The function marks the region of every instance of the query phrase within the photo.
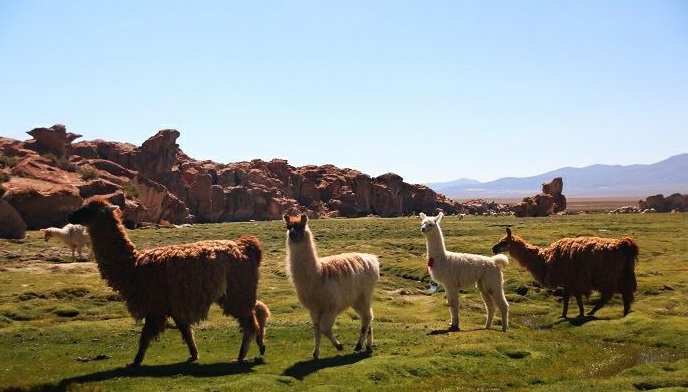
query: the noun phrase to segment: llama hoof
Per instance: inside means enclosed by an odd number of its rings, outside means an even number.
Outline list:
[[[358,352],[362,350],[362,344],[357,344],[354,350],[356,352]]]
[[[450,325],[448,329],[448,331],[453,332],[458,332],[459,330],[459,326],[457,325]]]
[[[127,368],[135,368],[140,367],[140,362],[131,362],[126,365]]]
[[[259,347],[260,355],[263,356],[265,354],[266,348],[265,346],[261,346]]]
[[[189,363],[197,361],[200,358],[197,356],[191,356],[187,359],[187,363]]]
[[[340,343],[335,346],[338,352],[339,351],[343,351],[343,345]]]

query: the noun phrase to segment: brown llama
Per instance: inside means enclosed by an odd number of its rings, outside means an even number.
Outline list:
[[[638,246],[632,238],[624,237],[619,239],[595,237],[578,237],[561,239],[544,248],[539,248],[512,234],[510,229],[506,227],[506,234],[492,249],[494,253],[508,252],[520,264],[526,268],[537,282],[547,288],[563,287],[563,311],[561,317],[566,318],[570,296],[575,296],[579,310],[579,318],[584,316],[582,296],[589,296],[593,290],[600,291],[601,297],[587,315],[592,315],[601,308],[618,292],[622,295],[625,317],[630,311],[637,285],[634,268],[638,255]]]
[[[243,337],[237,361],[244,361],[251,339],[255,335],[262,356],[264,354],[263,333],[269,311],[265,305],[257,300],[257,286],[262,255],[262,247],[257,237],[244,235],[235,241],[225,240],[212,240],[183,244],[172,245],[139,251],[129,239],[121,220],[119,208],[100,198],[95,198],[68,216],[69,223],[86,225],[91,238],[92,248],[101,276],[107,284],[121,295],[131,315],[137,320],[145,320],[140,338],[138,351],[133,361],[127,366],[139,366],[152,340],[157,338],[165,330],[168,317],[173,319],[190,353],[189,362],[198,360],[198,352],[193,333],[193,325],[207,318],[210,306],[215,303],[221,306],[225,315],[231,315],[237,319],[243,331]]]

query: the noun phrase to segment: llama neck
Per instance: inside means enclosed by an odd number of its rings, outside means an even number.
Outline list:
[[[294,243],[287,239],[287,258],[289,262],[290,273],[293,278],[310,277],[318,274],[320,269],[316,247],[312,237],[312,233],[308,230],[306,230],[302,242]]]
[[[426,240],[427,258],[444,258],[446,254],[446,248],[444,239],[443,234],[439,226],[437,226],[436,229],[426,233]]]
[[[547,267],[546,259],[542,254],[541,249],[536,246],[532,245],[520,238],[516,237],[515,236],[509,247],[509,254],[520,264],[528,270],[536,281],[542,284],[544,284]]]
[[[133,243],[131,243],[124,228],[120,222],[100,222],[87,228],[91,239],[93,252],[97,262],[101,277],[108,282],[109,286],[118,291],[126,285],[130,284],[131,274],[135,265],[135,261],[138,253]]]

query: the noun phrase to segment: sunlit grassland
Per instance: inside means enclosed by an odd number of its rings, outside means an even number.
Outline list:
[[[370,355],[353,353],[360,321],[352,310],[341,314],[334,329],[346,349],[338,353],[324,338],[319,361],[311,361],[312,331],[308,313],[299,304],[284,272],[285,240],[282,221],[196,225],[190,229],[130,230],[131,240],[141,248],[206,239],[234,238],[246,233],[260,236],[265,251],[258,296],[272,308],[273,316],[268,325],[266,356],[243,364],[232,363],[239,349],[240,335],[236,322],[213,307],[210,318],[195,329],[201,358],[196,364],[186,364],[187,350],[173,325],[151,346],[141,368],[133,371],[122,368],[135,354],[141,326],[132,321],[118,296],[104,284],[93,262],[70,263],[70,250],[56,242],[45,243],[38,232],[30,232],[24,242],[0,240],[0,388],[10,390],[288,390],[589,390],[614,391],[688,387],[688,240],[688,214],[645,214],[623,215],[594,214],[533,218],[495,217],[445,217],[442,223],[448,250],[487,254],[508,227],[532,243],[543,247],[564,236],[593,235],[609,237],[632,235],[641,247],[637,270],[639,287],[631,314],[623,318],[620,297],[616,297],[591,320],[560,319],[561,301],[549,291],[535,287],[529,274],[512,259],[505,273],[505,289],[512,311],[509,332],[502,333],[498,325],[484,331],[485,314],[480,296],[474,289],[466,290],[461,297],[461,332],[446,333],[449,316],[442,290],[430,295],[425,260],[425,244],[418,218],[373,218],[312,220],[310,224],[321,255],[350,251],[363,251],[380,255],[383,274],[375,292],[374,314],[375,351]],[[249,353],[251,358],[258,355],[255,343]],[[586,303],[586,310],[597,297],[596,292]],[[515,292],[527,288],[525,296]]]

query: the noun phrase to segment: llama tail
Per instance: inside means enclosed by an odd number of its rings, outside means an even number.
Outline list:
[[[491,259],[503,270],[505,269],[509,262],[507,256],[503,254],[498,254],[491,257]]]
[[[263,251],[261,243],[257,236],[249,235],[245,235],[240,237],[237,241],[238,246],[242,248],[244,254],[245,254],[255,261],[258,266],[262,262]]]
[[[266,304],[260,301],[256,301],[254,308],[257,320],[260,326],[264,328],[267,320],[271,317],[271,313],[269,309]]]

